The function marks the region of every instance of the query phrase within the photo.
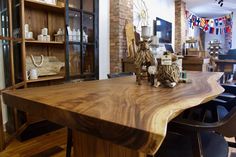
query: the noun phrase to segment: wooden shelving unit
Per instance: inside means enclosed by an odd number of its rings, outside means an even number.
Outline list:
[[[65,7],[55,5],[51,4],[49,4],[41,2],[34,0],[24,0],[25,6],[28,6],[32,8],[47,10],[51,12],[61,12],[63,13],[65,9]]]
[[[64,76],[48,76],[46,77],[39,77],[38,79],[34,80],[27,80],[27,83],[33,83],[37,82],[50,81],[64,79]]]
[[[61,45],[66,44],[64,42],[60,42],[52,41],[48,42],[44,41],[30,40],[29,40],[24,41],[28,44],[48,44]]]
[[[45,56],[54,56],[62,62],[66,63],[66,48],[65,42],[56,42],[54,38],[54,34],[56,34],[59,29],[65,30],[65,0],[63,6],[54,5],[45,3],[34,0],[22,0],[24,4],[22,8],[22,13],[23,17],[22,20],[22,24],[23,48],[24,52],[23,58],[28,58],[26,57],[32,55],[37,57],[42,55]],[[48,28],[48,34],[51,38],[51,41],[42,41],[26,39],[24,37],[25,31],[24,33],[24,28],[25,24],[28,24],[30,29],[33,33],[33,37],[35,40],[40,33],[43,28]],[[40,86],[40,82],[44,82],[47,81],[65,79],[65,69],[62,76],[55,75],[49,76],[39,76],[39,79],[35,80],[25,80],[26,84],[30,86],[34,83]],[[27,75],[26,74],[26,70],[27,63],[22,63],[26,65],[23,71],[23,76]]]
[[[94,79],[98,79],[98,58],[98,5],[99,0],[57,0],[64,3],[64,5],[54,5],[48,4],[34,0],[21,0],[17,1],[9,0],[2,0],[6,5],[0,7],[4,10],[1,14],[2,26],[4,23],[4,34],[0,34],[0,40],[4,40],[4,61],[6,86],[8,90],[12,89],[45,86],[62,83],[66,80],[75,80],[81,78],[85,80]],[[26,72],[27,56],[56,56],[59,61],[65,63],[65,67],[56,75],[40,77],[36,80],[27,80]],[[33,121],[29,120],[32,119],[27,113],[23,113],[20,111],[9,108],[8,111],[9,116],[8,117],[7,132],[14,135],[20,130],[23,130],[32,123],[42,121],[37,117]],[[33,40],[29,40],[25,38],[25,24],[29,24],[30,30],[33,34],[33,39],[37,39],[37,35],[41,34],[41,29],[48,28],[48,33],[51,38],[51,42],[45,42]],[[73,28],[80,29],[81,37],[80,41],[83,41],[83,31],[85,31],[88,36],[88,41],[84,42],[69,42],[69,38],[66,30],[66,26],[70,26]],[[64,42],[54,42],[54,36],[60,28],[64,30],[65,34],[64,38]],[[69,12],[75,12],[80,17],[75,20],[75,18],[70,16]],[[75,8],[73,9],[68,7],[72,3]],[[25,128],[22,129],[22,123]],[[23,120],[20,118],[24,117]]]

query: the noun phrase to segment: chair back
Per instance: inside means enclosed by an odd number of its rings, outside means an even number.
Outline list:
[[[221,133],[222,134],[227,137],[236,137],[236,106],[231,109],[231,110],[223,119],[218,122],[216,122],[214,130],[217,132]]]
[[[173,130],[176,131],[181,130],[182,132],[185,131],[212,131],[217,132],[227,137],[236,137],[236,107],[235,105],[225,117],[220,120],[216,122],[211,123],[207,122],[203,122],[182,117],[183,116],[179,116],[170,122],[168,128],[169,126],[169,130]]]

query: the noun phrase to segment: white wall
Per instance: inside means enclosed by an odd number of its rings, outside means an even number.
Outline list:
[[[232,37],[232,49],[236,49],[236,9],[233,13],[233,25],[232,34],[233,32]]]
[[[198,39],[200,35],[200,29],[201,28],[197,27],[190,28],[188,20],[187,21],[186,27],[187,29],[187,38],[188,40],[191,36],[192,37],[196,39]]]
[[[102,0],[104,1],[100,1],[99,8],[99,78],[102,79],[106,79],[108,74],[110,73],[110,0]]]
[[[175,45],[174,47],[175,33],[175,0],[145,0],[145,3],[147,7],[149,15],[149,24],[152,28],[153,26],[153,20],[156,20],[156,17],[158,17],[172,23],[172,44],[174,49]],[[134,20],[136,20],[135,17]],[[134,23],[136,23],[135,21]],[[135,13],[134,14],[135,16]],[[152,29],[153,31],[153,28]]]

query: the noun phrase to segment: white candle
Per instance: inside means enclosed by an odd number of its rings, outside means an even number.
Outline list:
[[[142,38],[150,38],[151,34],[151,28],[147,26],[142,26],[142,33],[141,34]]]

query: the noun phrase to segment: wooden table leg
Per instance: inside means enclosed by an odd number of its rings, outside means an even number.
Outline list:
[[[137,152],[136,151],[113,144],[112,143],[95,137],[87,134],[75,131],[73,131],[73,139],[74,153],[74,157],[148,157],[145,154]]]

